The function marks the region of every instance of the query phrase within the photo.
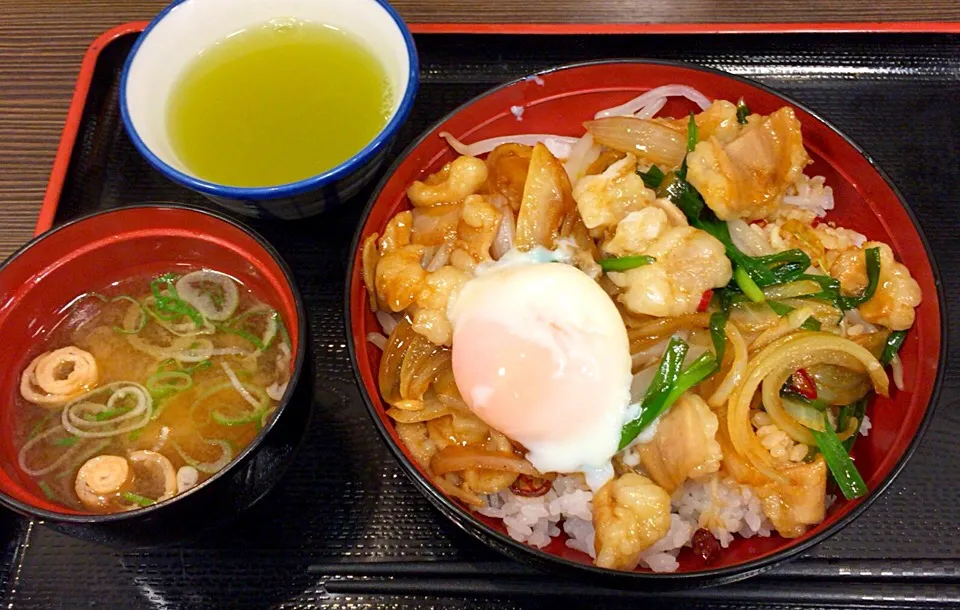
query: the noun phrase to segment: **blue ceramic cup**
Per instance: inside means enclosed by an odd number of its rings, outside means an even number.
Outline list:
[[[417,54],[411,34],[395,10],[384,0],[177,0],[160,13],[148,26],[133,47],[122,72],[120,104],[122,119],[133,144],[151,165],[171,180],[202,194],[222,207],[248,217],[294,220],[320,214],[360,191],[373,178],[395,136],[410,112],[419,83]],[[268,187],[234,187],[204,180],[192,173],[178,158],[172,148],[166,124],[166,103],[181,73],[204,50],[234,33],[278,19],[290,18],[332,26],[351,33],[367,46],[382,63],[392,86],[394,103],[385,127],[359,152],[331,169],[300,181]]]

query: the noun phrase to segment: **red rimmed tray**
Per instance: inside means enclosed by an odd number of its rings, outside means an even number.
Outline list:
[[[915,458],[891,490],[851,527],[796,562],[739,585],[659,597],[591,588],[536,573],[500,558],[448,527],[401,474],[364,414],[343,346],[342,301],[343,261],[361,203],[328,218],[295,226],[257,226],[291,263],[310,305],[317,370],[322,379],[316,398],[316,419],[298,463],[260,508],[217,535],[160,550],[117,552],[69,540],[4,512],[2,589],[13,607],[77,607],[95,601],[109,607],[204,607],[323,606],[484,607],[553,606],[560,600],[536,598],[553,594],[604,599],[604,605],[635,607],[638,601],[665,607],[761,607],[772,604],[944,607],[960,603],[960,506],[955,502],[960,458],[955,442],[960,423],[951,408],[960,396],[960,383],[951,364],[936,420]],[[851,27],[817,33],[788,33],[830,27],[790,24],[776,34],[710,34],[708,30],[728,31],[736,26],[692,26],[688,31],[639,29],[599,36],[566,32],[543,35],[513,33],[418,34],[424,78],[416,109],[397,144],[396,153],[427,125],[460,103],[497,84],[549,66],[589,59],[631,56],[689,61],[757,78],[812,107],[862,144],[901,188],[933,244],[950,295],[960,294],[960,279],[948,271],[960,258],[960,248],[954,245],[960,175],[947,151],[960,149],[954,132],[959,110],[949,101],[960,96],[960,27],[931,24],[927,35],[899,32],[871,33]],[[116,75],[138,25],[133,24],[109,32],[87,56],[41,219],[48,225],[90,211],[145,200],[203,201],[170,185],[147,169],[127,142],[116,118]]]

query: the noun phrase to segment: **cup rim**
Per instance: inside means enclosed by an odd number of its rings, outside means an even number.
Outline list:
[[[400,103],[390,120],[364,148],[336,166],[316,175],[293,182],[264,187],[232,187],[192,176],[175,168],[156,155],[142,139],[137,131],[129,111],[127,99],[127,84],[132,65],[143,42],[157,25],[177,6],[196,0],[174,0],[152,19],[136,40],[125,61],[121,72],[119,101],[121,120],[135,148],[153,167],[169,178],[195,191],[211,196],[239,200],[264,200],[294,196],[318,189],[350,174],[374,158],[389,142],[411,112],[419,84],[419,59],[411,32],[396,10],[385,0],[369,0],[380,6],[393,21],[404,40],[409,63],[407,85]]]
[[[308,343],[307,328],[308,321],[303,297],[295,281],[292,270],[272,245],[257,232],[226,216],[199,206],[181,203],[158,202],[134,204],[95,212],[77,217],[33,238],[0,263],[0,274],[13,261],[30,250],[40,242],[52,238],[66,229],[105,215],[150,210],[171,210],[208,216],[214,220],[229,225],[247,235],[266,251],[282,272],[284,281],[292,294],[298,319],[297,348],[293,361],[294,366],[291,381],[280,400],[275,413],[248,445],[235,456],[231,461],[205,481],[184,492],[162,502],[149,506],[116,513],[68,513],[48,510],[18,499],[0,489],[0,505],[23,514],[55,522],[87,525],[117,522],[142,517],[171,506],[213,484],[248,460],[283,416],[300,383],[304,382],[302,375],[307,366]]]

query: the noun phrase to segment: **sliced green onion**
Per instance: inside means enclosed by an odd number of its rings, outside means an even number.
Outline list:
[[[691,112],[689,116],[686,145],[687,153],[692,152],[695,148],[698,141],[698,128],[695,119],[694,113]],[[687,174],[687,159],[685,155],[676,176],[685,183],[685,179]]]
[[[854,297],[839,297],[837,304],[841,310],[851,310],[872,299],[878,286],[879,282],[880,266],[881,262],[880,251],[878,247],[867,248],[865,253],[868,284],[866,288],[860,296]]]
[[[158,373],[164,372],[168,370],[173,371],[178,370],[179,363],[173,358],[168,358],[158,363],[157,372]]]
[[[868,489],[847,450],[841,442],[832,426],[827,423],[822,431],[810,430],[833,476],[845,498],[852,500],[861,497],[867,493]]]
[[[242,383],[242,387],[249,393],[254,396],[258,403],[257,407],[240,415],[236,416],[227,415],[220,413],[219,418],[224,425],[238,425],[243,422],[240,420],[250,417],[255,413],[262,415],[262,412],[268,407],[270,399],[263,389],[252,384]],[[195,418],[195,414],[197,409],[208,401],[211,397],[222,391],[230,389],[236,393],[237,389],[230,380],[216,385],[210,388],[199,396],[195,398],[188,410],[191,418]],[[211,411],[210,418],[216,420],[217,418],[213,415],[218,411]]]
[[[668,395],[664,406],[661,411],[661,413],[667,410],[681,395],[709,377],[718,370],[718,363],[714,355],[709,352],[704,352],[686,369],[680,374],[674,387]]]
[[[38,486],[48,500],[59,502],[61,501],[58,495],[45,481],[38,481]]]
[[[687,152],[692,152],[695,148],[699,140],[698,127],[695,120],[695,116],[693,112],[689,113],[688,127],[688,131],[686,144]]]
[[[109,300],[110,303],[121,301],[129,302],[137,306],[140,310],[141,315],[139,322],[135,328],[129,330],[119,326],[113,326],[112,329],[116,332],[124,334],[136,334],[143,330],[147,322],[148,316],[142,304],[132,297],[125,295],[121,295]]]
[[[888,364],[899,351],[906,337],[906,331],[895,331],[890,333],[885,344],[880,360],[884,364]]]
[[[279,312],[277,312],[276,319],[278,327],[278,333],[282,340],[287,346],[291,345],[290,337],[287,329]]]
[[[606,272],[613,271],[624,271],[640,267],[654,263],[656,259],[654,257],[644,255],[628,256],[603,259],[599,262],[601,269]]]
[[[63,447],[68,447],[72,446],[78,442],[80,438],[73,436],[63,437],[52,442],[53,445]]]
[[[762,291],[746,271],[741,267],[737,267],[734,272],[734,279],[736,283],[747,297],[754,302],[760,303],[765,301],[765,297]]]
[[[766,301],[769,306],[777,315],[782,317],[789,314],[795,309],[791,306],[769,299]],[[817,331],[821,330],[822,326],[820,322],[816,318],[811,315],[799,327],[806,330]]]
[[[255,346],[258,350],[263,351],[266,347],[261,339],[253,334],[242,329],[236,328],[226,325],[218,325],[217,328],[225,332],[241,337]]]
[[[743,124],[747,124],[747,118],[751,113],[750,109],[745,102],[743,98],[740,98],[736,105],[736,115],[738,123]]]
[[[122,407],[118,408],[112,409],[92,414],[87,414],[91,417],[86,416],[83,418],[89,421],[95,421],[97,422],[106,421],[127,413],[131,411],[133,407]]]
[[[182,391],[190,389],[193,384],[193,380],[189,373],[179,371],[167,371],[155,373],[148,378],[145,385],[151,393],[160,393],[167,390]]]
[[[765,265],[789,263],[800,263],[806,265],[805,269],[810,266],[810,257],[800,249],[796,248],[773,254],[760,256],[752,258],[758,262]]]
[[[623,426],[619,448],[624,449],[644,430],[670,407],[682,394],[714,373],[718,367],[717,360],[711,352],[705,352],[686,369],[680,372],[680,368],[685,357],[688,347],[686,343],[674,336],[669,344],[652,383],[641,403],[638,416]]]
[[[121,497],[129,502],[137,504],[142,507],[147,507],[156,504],[155,500],[130,492],[122,492]]]
[[[790,313],[794,308],[788,305],[772,300],[766,300],[768,305],[778,316],[782,317]]]
[[[728,313],[722,310],[712,313],[709,321],[711,338],[715,349],[717,363],[722,362],[725,353],[726,339],[726,332],[725,328],[728,317]]]
[[[652,189],[657,189],[662,183],[665,176],[658,166],[654,165],[646,172],[638,172],[638,174],[643,180],[646,187]]]
[[[41,418],[33,427],[28,435],[28,441],[34,438],[41,432],[49,427],[49,426],[55,418],[59,421],[61,414],[60,410],[59,411],[51,412]]]
[[[857,421],[857,427],[856,432],[843,442],[844,447],[848,453],[852,450],[854,444],[859,435],[859,429],[864,419],[868,398],[864,397],[852,404],[841,408],[838,414],[838,428],[845,431],[849,425],[849,420],[852,418]]]
[[[259,423],[267,409],[263,409],[242,416],[234,417],[227,416],[218,411],[211,412],[211,419],[217,423],[226,426],[235,426],[244,425],[252,423]]]

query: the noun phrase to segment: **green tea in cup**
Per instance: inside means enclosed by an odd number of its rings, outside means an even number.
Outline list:
[[[283,19],[244,29],[203,50],[185,67],[172,88],[166,107],[166,125],[172,151],[190,172],[202,180],[235,187],[269,187],[298,181],[330,170],[359,152],[383,129],[393,110],[393,89],[385,68],[363,41],[342,29],[313,22]]]

